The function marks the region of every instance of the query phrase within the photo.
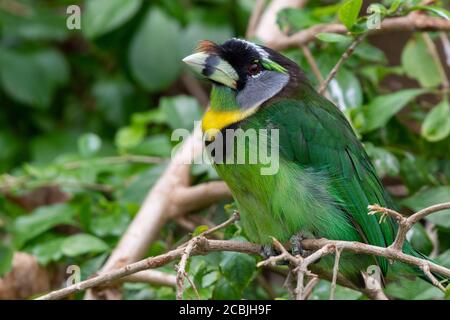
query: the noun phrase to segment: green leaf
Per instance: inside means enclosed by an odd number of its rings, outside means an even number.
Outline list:
[[[447,99],[444,99],[429,112],[426,117],[422,126],[421,131],[422,136],[429,141],[434,142],[442,140],[446,138],[450,133],[450,105]]]
[[[73,207],[68,204],[58,204],[56,205],[39,207],[29,215],[18,217],[14,223],[14,244],[19,248],[25,243],[30,240],[57,225],[64,224],[68,224],[72,223],[72,218],[76,212]]]
[[[412,229],[408,232],[408,239],[411,244],[413,248],[426,255],[427,255],[432,251],[433,247],[433,245],[425,229],[422,224],[419,223],[414,225]]]
[[[10,247],[3,244],[0,244],[0,277],[1,277],[10,271],[12,266],[12,261],[14,253],[13,249]]]
[[[69,73],[67,63],[63,55],[52,49],[46,49],[29,53],[21,53],[8,50],[0,50],[0,78],[3,88],[8,95],[19,102],[30,105],[35,107],[44,108],[48,107],[52,101],[56,89],[67,82]]]
[[[240,299],[242,294],[241,293],[238,289],[232,286],[231,283],[224,278],[220,278],[217,282],[214,288],[213,295],[213,299],[216,300],[235,300]]]
[[[129,0],[125,1],[121,0],[87,0],[82,22],[82,32],[89,38],[95,38],[113,30],[119,27],[132,18],[141,6],[143,0]]]
[[[146,171],[135,177],[121,195],[120,201],[140,204],[144,199],[147,193],[150,188],[157,180],[162,173],[165,166],[156,166]]]
[[[341,110],[344,110],[353,108],[358,107],[362,104],[363,100],[363,95],[361,85],[358,79],[354,74],[346,68],[341,68],[341,69],[335,77],[335,78],[330,81],[329,88],[330,94],[333,99],[337,104]]]
[[[129,151],[134,154],[142,154],[151,156],[162,157],[170,157],[172,150],[172,145],[169,138],[165,135],[151,135],[143,140],[140,144],[135,147],[131,148]]]
[[[450,268],[450,249],[447,250],[434,259],[438,264],[447,268]]]
[[[160,108],[156,108],[158,109],[154,109],[143,112],[138,113],[134,113],[132,116],[132,123],[136,125],[160,124],[163,124],[167,122],[167,118],[166,120],[165,115]]]
[[[122,128],[116,133],[115,142],[116,146],[120,149],[129,149],[138,145],[144,138],[146,134],[146,126],[134,125]]]
[[[162,11],[155,8],[150,9],[138,30],[132,39],[128,57],[132,75],[141,86],[150,91],[157,91],[166,88],[178,77],[181,67],[182,52],[180,52],[180,44],[182,40],[181,30],[177,22],[169,17]]]
[[[78,139],[78,148],[81,155],[86,156],[91,156],[98,152],[101,148],[102,142],[101,138],[97,135],[92,133],[87,133],[83,135]]]
[[[77,140],[80,133],[67,130],[56,130],[47,134],[41,134],[36,137],[31,139],[31,151],[32,159],[34,162],[46,164],[53,161],[60,156],[66,153],[77,153]]]
[[[220,276],[220,272],[216,271],[212,271],[203,276],[202,281],[202,287],[206,288],[212,285],[218,281],[221,275]]]
[[[117,127],[124,125],[127,118],[127,109],[136,104],[135,89],[129,81],[121,77],[109,78],[98,80],[92,87],[92,94],[95,100],[96,109],[97,109],[102,113],[103,119]]]
[[[192,236],[197,236],[202,233],[208,230],[210,228],[206,225],[201,225],[197,227],[196,227],[192,234]]]
[[[181,95],[174,97],[163,97],[160,102],[160,107],[165,115],[168,123],[171,129],[186,128],[184,129],[192,130],[194,126],[194,121],[201,119],[202,112],[200,107],[196,99],[192,97],[188,96]]]
[[[129,213],[121,206],[116,202],[108,202],[98,210],[99,212],[91,218],[90,229],[95,235],[103,238],[107,236],[118,236],[122,235],[125,231],[131,219]]]
[[[352,38],[351,37],[336,33],[332,33],[324,32],[316,35],[316,38],[322,41],[327,42],[333,43],[340,42],[351,42],[352,40]]]
[[[109,248],[107,244],[101,239],[91,235],[87,234],[78,234],[69,237],[65,239],[61,246],[61,250],[64,255],[71,257],[73,257],[89,253],[98,253],[107,251]]]
[[[328,300],[330,295],[331,283],[321,279],[314,289],[313,293],[311,295],[310,300]],[[360,292],[338,285],[337,284],[335,292],[335,300],[355,300],[359,299],[362,295]]]
[[[281,31],[282,29],[286,34],[291,34],[310,27],[321,22],[321,20],[314,16],[311,10],[307,8],[300,8],[302,9],[294,8],[284,8],[278,12],[277,17],[277,23]]]
[[[438,86],[442,81],[438,68],[435,61],[426,46],[424,39],[420,35],[412,36],[403,50],[401,58],[403,68],[408,76],[417,80],[421,85],[421,86],[426,88]]]
[[[338,12],[338,16],[340,21],[345,25],[348,30],[351,30],[353,26],[357,21],[358,17],[362,4],[362,0],[348,0],[341,6]]]
[[[86,280],[94,274],[98,272],[104,264],[108,256],[108,253],[103,253],[91,258],[85,260],[84,258],[80,265],[81,275],[81,279],[82,281]]]
[[[220,264],[221,273],[234,287],[241,291],[249,284],[253,277],[256,271],[256,263],[255,258],[246,254],[232,252],[223,252],[223,258]]]
[[[398,112],[409,103],[409,102],[425,92],[427,91],[423,89],[407,89],[401,91],[376,97],[367,105],[362,107],[362,110],[365,120],[364,126],[359,130],[364,133],[370,132],[383,126]]]
[[[0,131],[0,160],[3,161],[8,160],[8,159],[13,157],[20,148],[20,141],[11,131],[7,130],[3,131],[4,130]]]
[[[384,52],[378,48],[372,45],[367,42],[361,42],[356,48],[354,52],[354,55],[359,57],[367,61],[379,63],[376,65],[371,65],[374,66],[382,67],[384,66],[378,64],[384,64],[387,60],[386,56]]]
[[[55,238],[43,241],[39,241],[28,250],[31,254],[35,256],[39,263],[44,266],[51,262],[57,261],[61,259],[63,255],[61,250],[61,246],[65,239],[66,238],[60,237]]]
[[[401,0],[394,0],[391,4],[391,5],[388,10],[388,14],[391,15],[395,14],[400,7],[403,3],[405,1]]]
[[[365,144],[365,148],[375,167],[377,173],[380,177],[391,176],[398,176],[400,169],[400,165],[398,159],[390,152],[383,148],[377,147],[370,143]]]
[[[400,277],[398,281],[388,284],[385,289],[385,293],[390,296],[394,297],[398,299],[411,300],[422,300],[431,299],[442,298],[443,294],[439,289],[435,287],[423,280],[419,278],[412,280],[405,277]]]
[[[415,6],[411,8],[411,11],[416,10],[422,10],[429,11],[437,15],[442,18],[447,19],[445,20],[450,20],[450,12],[444,8],[440,7],[432,6],[424,6],[418,5],[420,6]]]
[[[33,10],[33,14],[24,16],[22,15],[17,15],[4,11],[0,11],[0,20],[2,24],[2,32],[9,37],[18,37],[26,40],[39,41],[45,41],[49,40],[62,41],[66,39],[69,35],[70,30],[68,30],[66,23],[66,16],[58,13],[54,10],[39,6],[39,7],[34,6]]]
[[[415,211],[418,211],[432,205],[450,201],[450,186],[440,186],[419,191],[415,194],[403,200],[401,203],[407,207]],[[426,217],[426,219],[435,224],[442,227],[446,228],[450,228],[450,210],[442,210]]]

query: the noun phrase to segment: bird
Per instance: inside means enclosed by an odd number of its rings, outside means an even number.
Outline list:
[[[236,151],[215,147],[210,154],[219,177],[228,185],[238,208],[243,231],[249,240],[270,248],[273,237],[283,243],[290,243],[297,252],[305,253],[300,244],[303,238],[324,238],[334,240],[356,241],[387,248],[393,242],[398,228],[396,221],[389,216],[383,224],[373,215],[368,215],[368,206],[374,204],[395,209],[395,204],[381,182],[364,148],[344,114],[330,101],[315,90],[304,71],[293,61],[275,50],[243,39],[233,38],[219,44],[206,40],[200,41],[194,53],[182,60],[195,71],[212,82],[210,105],[202,119],[201,126],[205,136],[205,145],[209,146],[220,137],[225,146],[231,144],[224,131],[231,130],[245,132],[252,130],[260,137],[270,138],[272,130],[277,131],[277,141],[273,142],[279,155],[277,171],[273,174],[261,174],[262,163],[236,163],[224,161],[235,155]],[[365,288],[363,273],[374,264],[381,270],[383,283],[390,264],[385,258],[343,252],[339,266],[339,280],[343,285],[353,288]],[[320,258],[313,269],[331,279],[334,260],[332,256]],[[406,240],[402,250],[408,254],[421,258],[426,257],[412,247]],[[403,265],[406,274],[418,275],[427,280],[419,268]],[[270,255],[270,250],[264,251]]]

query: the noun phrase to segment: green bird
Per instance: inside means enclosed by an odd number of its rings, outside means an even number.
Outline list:
[[[396,222],[389,217],[384,223],[379,223],[376,216],[368,215],[367,205],[378,204],[384,207],[394,208],[393,202],[381,183],[369,158],[346,118],[334,104],[316,92],[296,63],[272,49],[243,40],[234,38],[220,45],[207,41],[200,42],[196,52],[182,60],[200,74],[212,81],[210,105],[202,120],[202,128],[206,135],[206,144],[210,145],[220,133],[225,146],[231,145],[224,131],[241,129],[246,132],[251,129],[257,132],[259,139],[264,135],[272,137],[268,130],[277,130],[278,140],[275,144],[279,154],[277,170],[274,174],[261,174],[264,163],[232,163],[225,161],[216,161],[219,153],[226,159],[236,156],[236,150],[220,150],[216,147],[212,155],[215,169],[231,190],[241,216],[242,226],[249,240],[269,246],[273,237],[284,243],[299,243],[298,238],[324,238],[336,240],[357,241],[383,247],[389,246],[394,240],[397,229]],[[384,258],[344,253],[341,258],[339,271],[342,284],[355,288],[364,288],[362,272],[372,265],[378,265],[385,276],[390,263]],[[314,266],[314,270],[330,278],[335,258],[324,257]],[[420,258],[424,258],[405,241],[404,252]],[[423,276],[419,268],[404,266],[408,273]],[[247,159],[253,151],[246,150]],[[247,142],[247,149],[252,149]]]

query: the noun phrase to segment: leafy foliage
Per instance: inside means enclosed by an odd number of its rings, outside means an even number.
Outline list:
[[[170,140],[171,130],[179,128],[192,129],[194,121],[201,118],[202,108],[179,77],[185,72],[180,59],[194,49],[198,40],[208,39],[220,42],[232,36],[243,36],[254,1],[190,1],[88,0],[79,2],[82,7],[81,31],[66,28],[66,8],[71,1],[40,1],[24,0],[15,8],[0,7],[0,206],[0,276],[10,271],[14,251],[22,251],[34,255],[42,266],[79,264],[83,280],[99,270],[138,210],[146,194],[164,170],[165,164],[152,164],[138,157],[168,159],[176,142]],[[405,191],[398,195],[397,204],[405,210],[419,210],[429,205],[450,200],[450,110],[447,89],[442,90],[443,79],[424,39],[420,34],[404,34],[405,45],[392,55],[383,43],[399,41],[393,33],[382,41],[370,38],[360,44],[329,85],[328,95],[350,120],[384,182]],[[425,10],[426,14],[448,18],[448,12],[439,1],[433,6],[420,6],[418,1],[387,0],[370,5],[366,15],[361,0],[341,1],[310,1],[304,9],[283,9],[278,15],[278,24],[288,34],[319,24],[341,21],[350,34],[321,33],[308,46],[316,61],[322,77],[326,76],[356,35],[366,31],[370,15],[380,13],[382,18],[404,15],[415,10]],[[265,290],[260,283],[267,275],[256,268],[256,258],[239,253],[225,252],[190,258],[187,271],[202,299],[242,299],[289,298],[280,278],[270,275],[272,293]],[[401,299],[441,299],[444,295],[424,282],[404,279],[388,286],[387,293]],[[125,299],[174,299],[174,289],[141,283],[125,283],[123,289]],[[437,227],[440,252],[436,260],[448,266],[450,253],[450,210],[426,218]],[[186,231],[169,222],[146,254],[156,255],[169,250],[176,243],[186,240]],[[418,225],[410,233],[412,244],[424,253],[432,252],[432,243],[423,225]],[[310,65],[300,51],[296,49],[283,52],[302,67],[314,85],[319,85]],[[191,171],[194,183],[217,179],[216,172],[206,165],[195,165]],[[217,223],[224,221],[230,213],[220,204],[211,210],[197,213],[201,218]],[[245,232],[238,223],[223,232],[226,239],[245,240]],[[328,299],[330,282],[321,280],[310,299]],[[361,293],[337,286],[336,299],[363,299]],[[198,298],[188,283],[185,298]],[[174,274],[173,266],[164,266],[161,270]],[[193,234],[207,230],[203,223]],[[437,41],[436,34],[430,33],[431,39]]]

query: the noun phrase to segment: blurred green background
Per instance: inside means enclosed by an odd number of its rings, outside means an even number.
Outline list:
[[[220,42],[234,36],[244,37],[251,12],[255,4],[254,0],[183,0],[179,1],[103,0],[74,1],[66,0],[30,0],[26,1],[0,1],[0,238],[0,276],[10,271],[13,252],[21,251],[34,255],[42,266],[53,269],[70,264],[80,264],[83,279],[98,270],[121,236],[137,211],[144,197],[164,168],[173,146],[169,136],[177,128],[192,129],[194,120],[200,119],[205,104],[192,96],[193,76],[182,65],[181,59],[194,49],[198,40],[208,39]],[[328,94],[352,122],[384,182],[406,212],[450,199],[450,110],[447,87],[421,33],[396,32],[371,37],[362,43],[330,84]],[[218,253],[192,259],[189,271],[199,288],[202,299],[289,297],[279,281],[255,269],[255,258],[235,253]],[[440,263],[450,266],[450,211],[429,216],[423,225],[417,225],[410,234],[413,245],[424,253],[432,253]],[[338,21],[337,13],[343,1],[311,1],[302,9],[288,9],[279,13],[278,21],[282,29],[290,33],[322,23]],[[308,45],[324,78],[349,45],[348,39],[325,36]],[[388,286],[387,293],[399,298],[443,298],[442,293],[420,280],[403,280]],[[124,299],[174,299],[174,288],[137,283],[124,285]],[[164,252],[187,238],[187,231],[171,221],[162,231],[160,239],[151,246],[148,256]],[[196,225],[226,220],[228,212],[220,205],[199,213]],[[81,30],[68,30],[66,7],[74,4],[81,6]],[[214,170],[204,164],[192,167],[193,183],[217,179]],[[283,52],[301,65],[313,83],[318,84],[301,50],[293,48]],[[442,39],[449,34],[428,33],[437,48],[448,78],[449,61],[445,59]],[[392,16],[406,14],[418,1],[388,1],[378,2],[388,9],[395,5],[401,7]],[[313,294],[312,299],[327,298],[330,283],[322,281]],[[338,287],[337,298],[360,299],[361,293]],[[439,0],[427,14],[441,17],[448,14]],[[246,237],[239,226],[225,230],[225,237]],[[273,284],[272,294],[261,285],[261,276]],[[162,269],[173,274],[173,265]],[[362,16],[370,2],[365,1]],[[201,81],[206,93],[209,85]],[[440,246],[432,242],[433,233]]]

